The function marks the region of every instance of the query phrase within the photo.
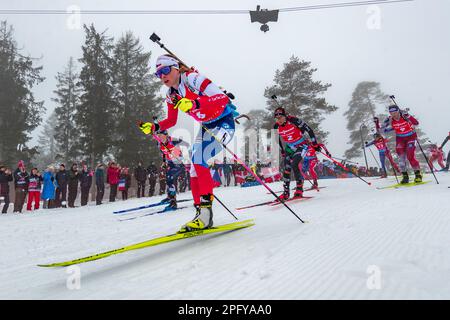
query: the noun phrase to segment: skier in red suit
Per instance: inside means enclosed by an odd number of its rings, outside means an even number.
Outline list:
[[[405,111],[400,110],[397,105],[390,105],[389,110],[390,116],[385,120],[383,128],[384,128],[384,132],[395,131],[396,137],[396,151],[398,155],[400,167],[403,177],[400,183],[403,184],[409,183],[409,176],[408,176],[406,160],[408,160],[415,173],[415,182],[422,182],[422,175],[420,169],[420,165],[415,155],[417,135],[414,128],[420,123],[416,119]]]

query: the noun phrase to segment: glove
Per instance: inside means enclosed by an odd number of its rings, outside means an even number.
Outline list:
[[[364,143],[366,147],[368,144],[368,142],[366,141]]]
[[[140,129],[143,133],[147,135],[152,134],[157,130],[159,129],[156,124],[149,122],[140,122],[138,125]]]
[[[194,101],[191,100],[186,98],[183,98],[179,100],[174,107],[176,110],[177,108],[186,113],[187,113],[192,109],[194,105]]]
[[[313,144],[312,146],[313,148],[316,152],[320,152],[322,150],[321,146],[317,144]]]
[[[281,155],[284,159],[286,156],[286,152],[285,151],[281,151]]]
[[[227,92],[225,89],[224,93],[232,100],[236,99],[235,98],[235,97],[231,92]]]

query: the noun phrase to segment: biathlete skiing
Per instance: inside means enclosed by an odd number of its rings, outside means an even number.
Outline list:
[[[387,175],[387,171],[385,163],[386,161],[386,157],[388,158],[393,168],[396,172],[400,172],[400,168],[398,166],[395,162],[387,146],[387,142],[390,140],[384,138],[380,133],[375,133],[373,137],[374,139],[373,141],[369,142],[365,142],[365,147],[369,147],[373,145],[378,149],[379,155],[381,165],[384,172],[381,177],[386,179]]]
[[[299,198],[303,197],[303,186],[304,178],[299,167],[308,149],[309,143],[305,136],[305,132],[308,133],[311,143],[312,148],[316,151],[320,151],[321,149],[320,145],[318,145],[317,140],[313,131],[303,120],[287,114],[284,108],[280,107],[275,109],[274,116],[276,122],[273,128],[277,130],[279,137],[279,144],[282,151],[282,155],[284,164],[283,179],[283,194],[279,197],[283,200],[289,199],[290,195],[290,191],[291,171],[293,170],[296,182],[296,187],[293,198]],[[284,141],[285,146],[282,145]]]
[[[317,152],[316,150],[317,146],[315,146],[309,141],[307,142],[308,146],[306,152],[303,159],[302,171],[304,174],[309,173],[309,175],[313,180],[311,189],[318,189],[318,178],[317,174],[315,170],[319,162],[317,156]],[[318,144],[319,147],[324,150],[326,154],[330,157],[331,157],[331,155],[327,149],[323,144]]]
[[[431,144],[429,147],[429,165],[431,169],[431,170],[436,171],[434,167],[433,162],[437,161],[443,172],[446,167],[444,163],[444,153],[441,148],[440,148],[435,144]]]
[[[409,183],[409,176],[407,170],[407,165],[406,161],[408,160],[415,173],[415,177],[414,182],[418,183],[422,181],[422,175],[420,169],[420,164],[415,155],[417,135],[415,131],[415,128],[419,123],[413,116],[409,115],[407,111],[400,110],[397,105],[390,105],[389,110],[390,116],[384,121],[383,130],[385,132],[395,131],[396,137],[396,152],[399,159],[400,171],[402,172],[402,176],[401,184],[405,184]]]
[[[162,201],[169,203],[167,208],[166,206],[166,211],[176,209],[177,207],[176,195],[177,191],[176,185],[179,176],[181,176],[184,172],[186,170],[182,161],[182,152],[179,146],[188,146],[188,144],[182,140],[173,138],[169,136],[167,130],[161,130],[156,133],[158,137],[158,146],[161,152],[163,157],[163,161],[167,164],[166,176],[167,194],[167,198]]]
[[[208,166],[206,162],[222,150],[222,144],[227,145],[234,136],[235,128],[234,117],[238,115],[236,108],[230,101],[229,97],[216,85],[204,76],[180,63],[172,56],[167,54],[159,57],[156,62],[156,75],[168,89],[166,97],[167,113],[167,118],[157,123],[150,122],[140,123],[140,129],[146,134],[153,134],[158,131],[168,129],[176,125],[179,111],[184,112],[202,124],[201,128],[192,147],[192,162],[190,174],[191,191],[193,196],[196,213],[194,218],[181,227],[180,232],[186,232],[209,228],[213,226],[213,212],[212,207],[214,198],[213,193],[214,184]],[[222,142],[220,144],[216,139]]]

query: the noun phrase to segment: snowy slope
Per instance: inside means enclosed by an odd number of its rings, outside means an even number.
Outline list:
[[[38,268],[37,264],[69,260],[116,248],[174,232],[185,222],[193,217],[192,207],[171,213],[149,216],[122,222],[111,211],[145,204],[158,198],[136,199],[97,206],[93,205],[84,208],[43,210],[29,214],[17,215],[9,214],[0,216],[0,298],[31,299],[338,299],[450,299],[450,188],[450,174],[438,174],[442,184],[436,185],[433,181],[425,185],[394,190],[378,190],[374,187],[392,184],[392,180],[372,179],[373,186],[368,186],[357,179],[319,180],[328,188],[308,192],[314,199],[290,205],[309,224],[302,224],[282,206],[272,207],[259,207],[235,213],[241,219],[256,218],[256,226],[231,233],[194,238],[121,254],[80,265],[82,287],[78,290],[68,290],[66,283],[68,276],[65,268]],[[234,187],[216,189],[220,199],[233,208],[272,199],[262,186],[247,188]],[[215,204],[215,224],[235,221],[219,204]],[[369,277],[375,275],[368,266],[375,266],[381,281],[381,289],[370,289],[367,284]],[[129,217],[147,213],[154,209],[129,214]],[[281,184],[270,184],[276,191],[281,189]],[[191,198],[187,192],[178,198]],[[425,180],[434,180],[430,175]]]

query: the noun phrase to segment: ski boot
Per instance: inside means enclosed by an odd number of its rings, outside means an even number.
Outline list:
[[[281,194],[279,198],[284,201],[289,199],[290,195],[290,183],[285,181],[283,188],[284,188],[284,189],[282,196]],[[278,199],[277,201],[279,201]]]
[[[169,196],[161,200],[161,204],[169,204],[170,202],[170,197]]]
[[[280,199],[284,201],[285,200],[289,199],[290,196],[289,192],[283,192],[283,194],[279,196]]]
[[[170,192],[168,197],[169,199],[169,207],[173,208],[171,209],[175,209],[177,208],[176,193],[177,192]]]
[[[400,180],[400,184],[408,184],[409,182],[409,176],[407,172],[402,172],[403,177],[401,181]]]
[[[189,222],[182,226],[178,233],[182,233],[187,232],[199,230],[211,228],[213,225],[213,221],[212,202],[214,197],[211,193],[207,195],[202,195],[200,201],[200,205],[196,207],[196,214],[193,220]]]
[[[417,183],[421,183],[422,181],[422,175],[420,171],[421,170],[416,170],[415,173],[415,177],[414,182]]]
[[[317,179],[315,179],[313,180],[313,184],[311,188],[312,189],[318,189],[319,187],[318,188],[318,183]]]
[[[297,184],[295,192],[293,198],[302,198],[303,196],[303,181],[299,182],[297,182]]]

